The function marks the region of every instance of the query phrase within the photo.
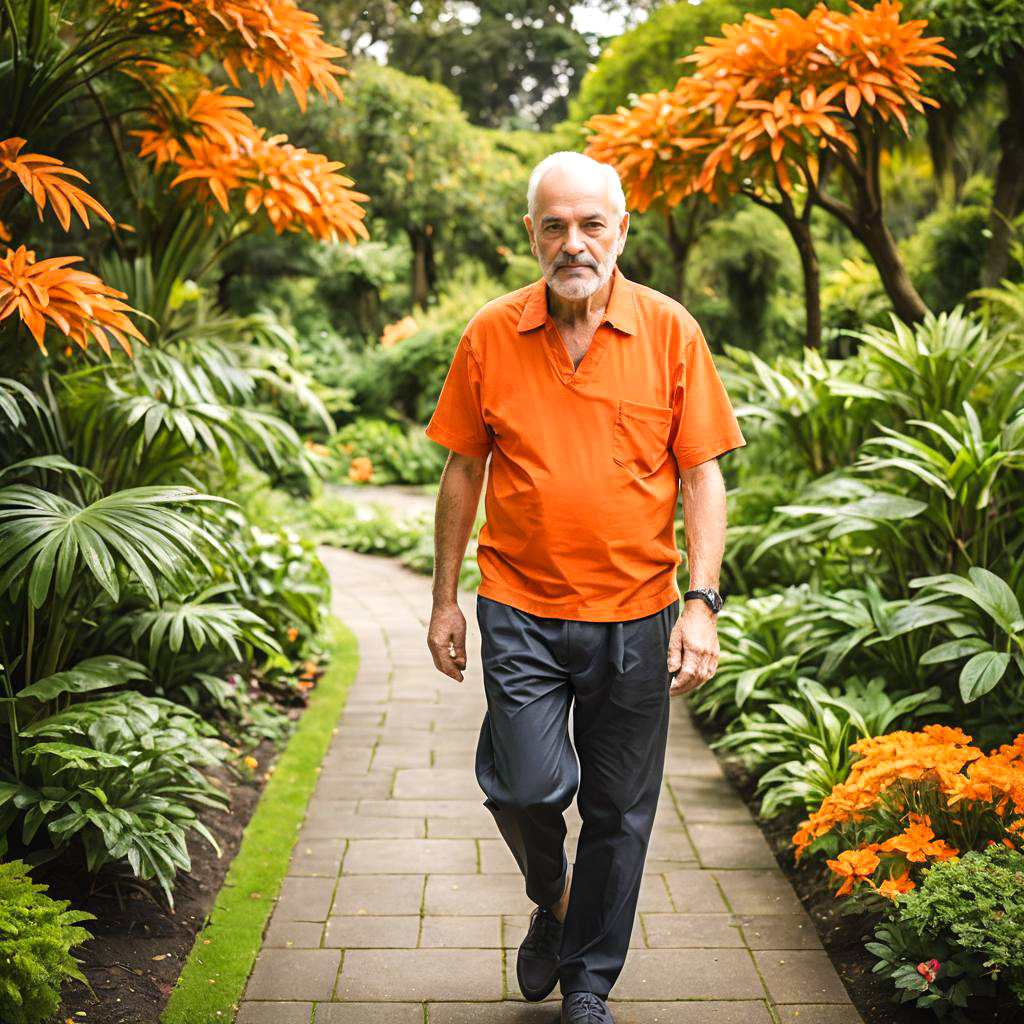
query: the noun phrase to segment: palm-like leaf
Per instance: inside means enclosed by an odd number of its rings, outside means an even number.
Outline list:
[[[165,601],[159,608],[135,612],[123,619],[123,623],[130,625],[132,643],[137,645],[148,635],[150,663],[155,665],[162,649],[166,648],[175,653],[182,650],[187,636],[196,652],[205,648],[226,649],[239,661],[244,657],[238,643],[240,639],[268,653],[281,653],[280,645],[265,631],[266,623],[261,617],[238,604],[215,600],[225,593],[235,589],[233,584],[221,583],[207,588],[189,601]]]
[[[228,501],[187,487],[141,487],[118,491],[85,506],[30,485],[13,485],[0,490],[0,594],[8,590],[16,597],[27,580],[29,600],[34,608],[41,607],[53,586],[57,595],[65,595],[79,572],[91,577],[116,601],[120,595],[117,567],[124,564],[155,604],[160,599],[154,575],[167,576],[180,568],[184,555],[208,566],[205,554],[196,542],[200,540],[217,549],[218,541],[195,520],[170,506],[205,501]]]

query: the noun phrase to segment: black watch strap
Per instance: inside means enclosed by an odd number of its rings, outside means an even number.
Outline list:
[[[724,598],[715,590],[711,588],[699,588],[684,593],[684,601],[699,599],[704,601],[715,615],[719,612],[724,604]]]

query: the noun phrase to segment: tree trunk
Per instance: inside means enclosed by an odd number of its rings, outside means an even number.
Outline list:
[[[805,346],[816,350],[821,348],[822,322],[820,291],[820,268],[809,226],[803,219],[783,216],[783,219],[787,226],[799,252],[803,276],[806,326],[805,331]]]
[[[881,208],[858,215],[857,227],[853,229],[855,236],[864,244],[877,268],[884,287],[896,314],[905,324],[918,323],[926,317],[928,309],[915,288],[904,265],[897,246],[881,214]]]
[[[940,202],[950,207],[958,204],[967,173],[962,160],[957,158],[956,145],[956,132],[963,112],[949,104],[945,104],[939,108],[925,107],[927,140],[933,167],[933,175]]]
[[[434,265],[432,232],[431,225],[423,227],[409,227],[407,232],[413,252],[411,283],[411,295],[413,304],[425,310],[436,279],[436,269]]]
[[[1002,70],[1007,100],[1007,115],[999,125],[999,135],[1001,154],[995,178],[995,186],[989,222],[990,237],[982,273],[982,285],[995,288],[1008,273],[1012,222],[1024,205],[1024,49],[1019,48],[1005,61]]]

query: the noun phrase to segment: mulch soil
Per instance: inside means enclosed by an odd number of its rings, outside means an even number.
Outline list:
[[[186,842],[193,869],[187,873],[179,871],[172,889],[175,909],[168,911],[162,891],[152,883],[94,881],[83,866],[61,859],[33,870],[33,879],[46,884],[51,898],[70,900],[73,907],[94,913],[97,919],[81,923],[94,937],[71,951],[94,990],[95,998],[81,982],[70,978],[62,985],[61,1023],[69,1019],[77,1024],[156,1024],[201,928],[205,925],[228,870],[240,846],[242,834],[253,813],[266,781],[265,774],[279,752],[268,739],[249,752],[257,761],[251,782],[237,777],[234,771],[222,765],[205,770],[206,776],[230,796],[230,810],[202,807],[197,815],[215,837],[223,852],[220,858],[205,838],[193,833]],[[300,710],[292,708],[288,715],[297,717]]]

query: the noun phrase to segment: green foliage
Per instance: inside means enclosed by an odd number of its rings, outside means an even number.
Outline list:
[[[9,781],[0,782],[0,836],[21,819],[20,841],[27,846],[44,825],[53,849],[34,854],[32,859],[41,863],[68,849],[77,835],[89,871],[95,873],[108,864],[119,870],[126,864],[139,880],[156,879],[173,909],[172,887],[177,870],[190,870],[191,862],[185,843],[189,829],[199,833],[220,853],[216,840],[196,815],[195,806],[227,807],[229,797],[206,779],[199,768],[224,760],[224,743],[214,738],[216,729],[198,715],[170,701],[127,690],[71,706],[20,728],[19,736],[30,743],[20,752],[23,761],[20,779],[6,774]]]
[[[939,688],[904,694],[887,687],[882,677],[866,682],[849,678],[842,687],[829,689],[811,679],[798,676],[792,686],[780,686],[773,678],[767,685],[780,699],[766,704],[763,709],[740,715],[724,736],[713,744],[716,748],[738,752],[746,767],[758,777],[756,793],[762,797],[760,814],[771,818],[786,809],[795,807],[810,812],[817,809],[833,787],[845,781],[855,758],[849,746],[857,740],[884,733],[909,722],[913,716],[929,715],[949,708],[937,702]],[[751,686],[767,681],[762,675]]]
[[[343,427],[331,440],[331,445],[339,451],[340,475],[346,475],[351,461],[356,458],[369,458],[373,465],[372,482],[376,484],[392,483],[421,484],[434,483],[438,481],[446,459],[446,451],[426,437],[421,428],[407,430],[396,424],[385,421],[361,417]]]
[[[891,979],[896,987],[898,1002],[915,1001],[917,1006],[961,1022],[976,1020],[973,1009],[982,1010],[975,1000],[979,996],[997,996],[997,1004],[1024,1006],[1024,855],[996,844],[931,866],[919,888],[897,897],[886,921],[875,930],[875,941],[866,945],[879,960],[873,970]],[[938,960],[937,975],[930,983],[917,969],[917,962]],[[989,1003],[988,1013],[996,1008]]]
[[[74,978],[90,988],[88,980],[77,966],[78,962],[70,953],[71,948],[94,937],[77,923],[96,919],[94,914],[69,908],[69,901],[56,901],[45,894],[49,886],[33,882],[23,861],[0,862],[0,1018],[7,1024],[48,1024],[61,1006],[60,989],[64,978]]]

